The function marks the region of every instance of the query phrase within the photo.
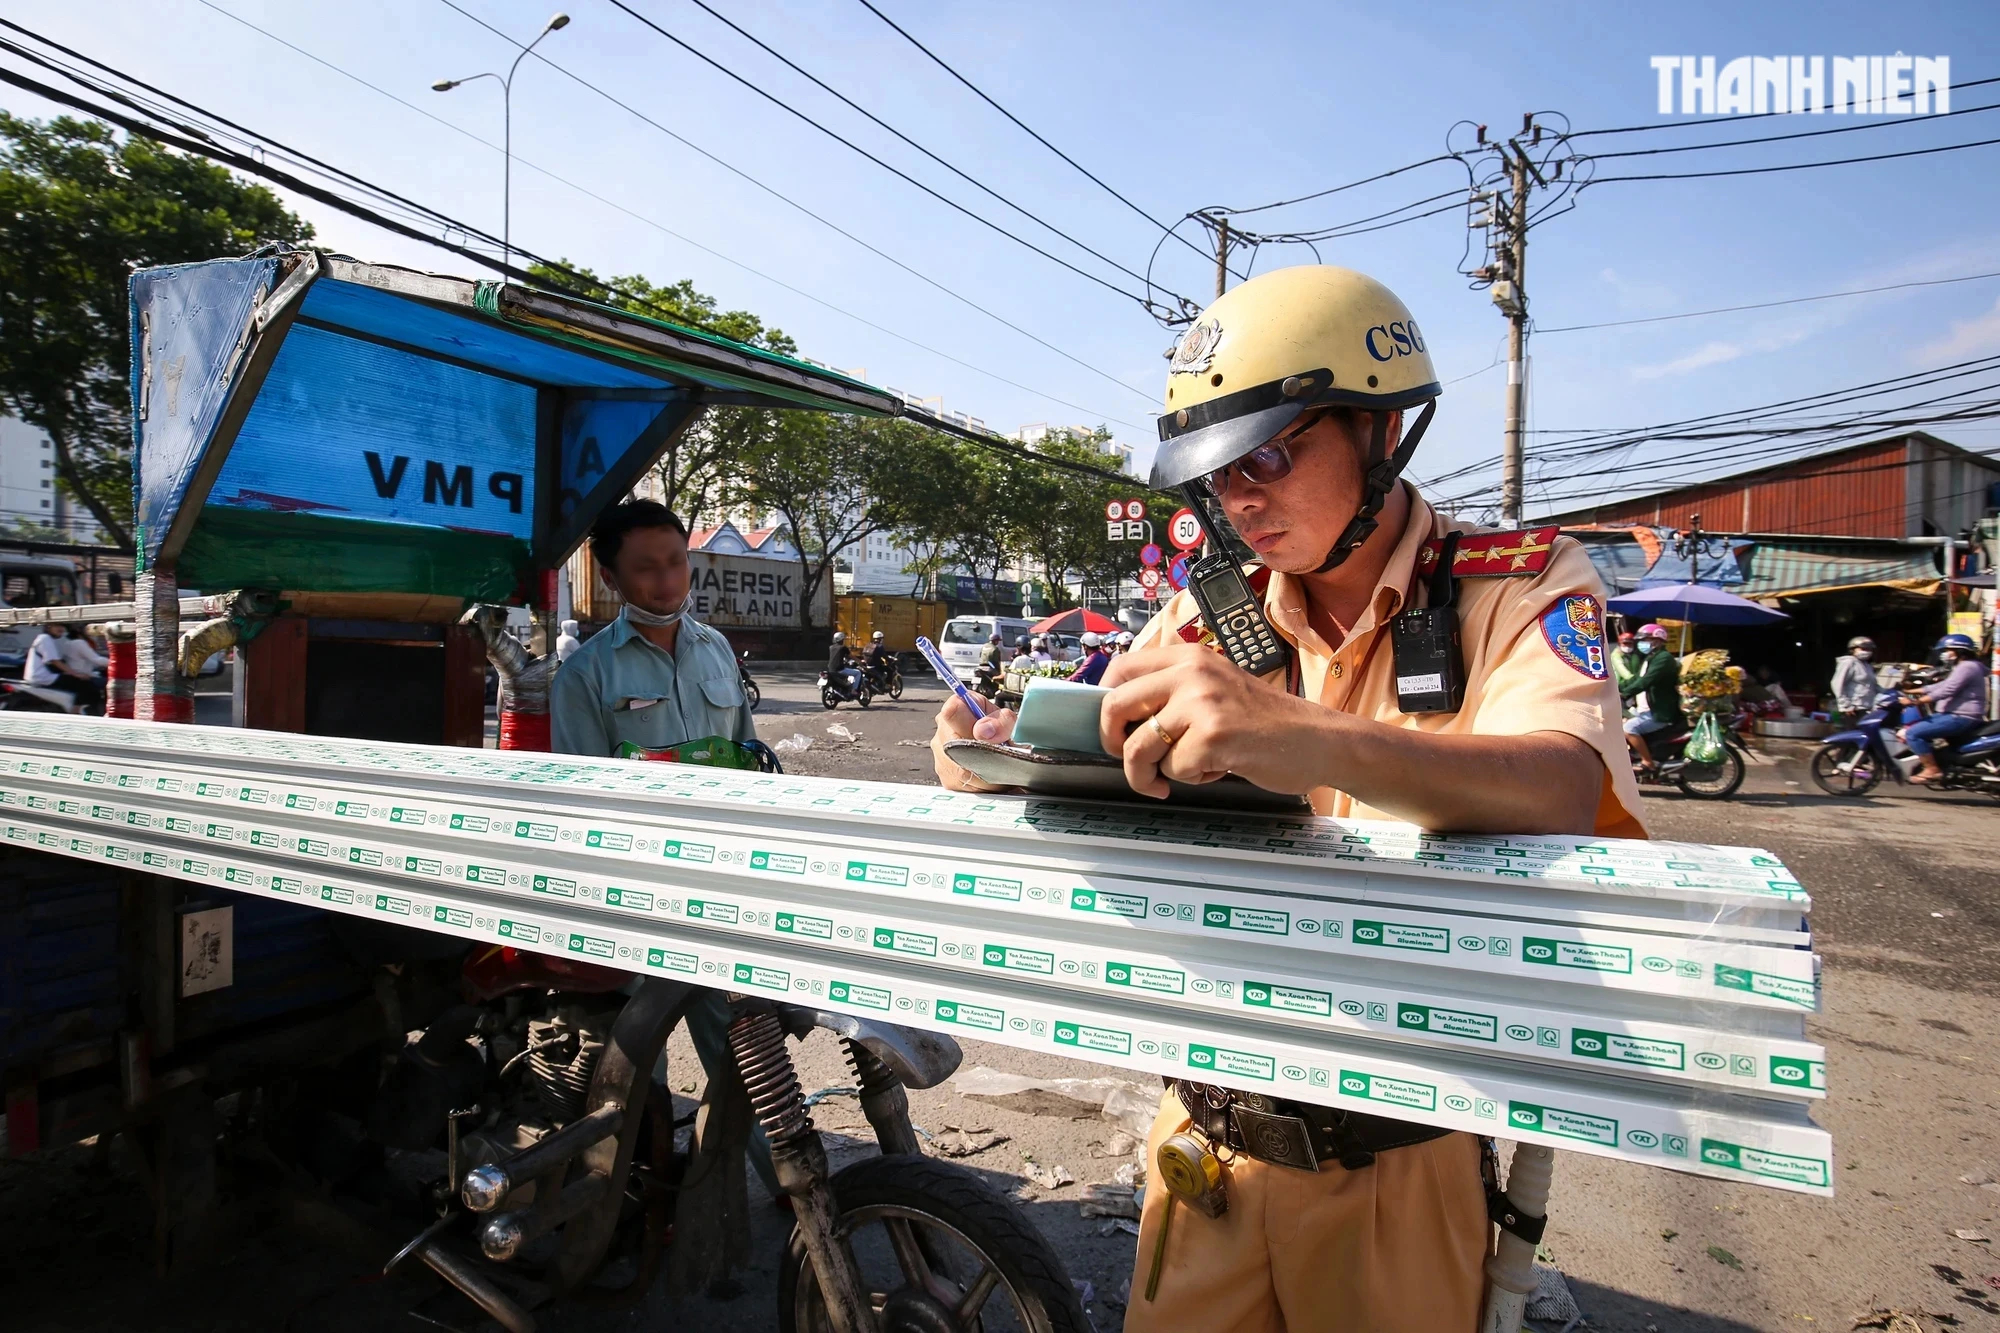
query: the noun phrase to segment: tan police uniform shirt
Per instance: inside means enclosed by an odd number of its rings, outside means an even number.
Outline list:
[[[1580,542],[1559,537],[1544,569],[1535,575],[1460,578],[1457,589],[1466,688],[1462,707],[1455,713],[1408,715],[1399,709],[1388,621],[1419,595],[1418,557],[1425,542],[1453,531],[1470,534],[1487,530],[1438,513],[1406,482],[1410,504],[1408,523],[1364,612],[1338,647],[1330,647],[1308,622],[1304,584],[1296,577],[1274,572],[1265,591],[1264,607],[1275,631],[1298,651],[1302,695],[1326,707],[1397,727],[1449,735],[1520,735],[1553,731],[1576,737],[1597,751],[1605,766],[1593,833],[1599,836],[1645,838],[1640,800],[1620,722],[1619,698],[1609,675],[1609,645],[1604,642],[1603,587]],[[1176,641],[1180,627],[1199,620],[1199,610],[1188,592],[1178,593],[1136,639],[1137,649]],[[1310,794],[1315,812],[1342,818],[1391,818],[1344,793],[1324,787]],[[1596,652],[1578,629],[1594,626]]]

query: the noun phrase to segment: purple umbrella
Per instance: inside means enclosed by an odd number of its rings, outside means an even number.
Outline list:
[[[1651,619],[1671,619],[1705,625],[1732,626],[1769,625],[1791,618],[1787,614],[1710,586],[1698,584],[1678,584],[1643,588],[1611,599],[1607,604],[1608,609],[1621,615]]]

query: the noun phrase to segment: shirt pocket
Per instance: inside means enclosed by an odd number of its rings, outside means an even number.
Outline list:
[[[643,708],[619,708],[612,712],[610,729],[615,751],[617,743],[628,742],[646,749],[664,748],[691,738],[678,735],[679,720],[673,699],[666,698]]]
[[[720,736],[735,740],[749,738],[736,736],[736,720],[745,702],[745,698],[739,677],[735,675],[720,675],[702,680],[698,686],[704,705],[705,729],[699,734]]]

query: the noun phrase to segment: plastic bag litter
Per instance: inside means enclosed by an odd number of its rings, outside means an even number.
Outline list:
[[[775,752],[781,754],[795,754],[803,752],[811,748],[813,744],[812,738],[795,732],[791,737],[779,740],[771,747]]]
[[[833,723],[826,727],[826,734],[836,740],[851,743],[858,741],[859,736],[842,723]]]
[[[1020,1113],[1074,1119],[1097,1116],[1141,1139],[1149,1132],[1159,1104],[1159,1092],[1125,1080],[1110,1077],[1038,1079],[979,1066],[956,1073],[947,1086],[961,1095],[982,1098]]]
[[[1140,1207],[1129,1185],[1092,1184],[1085,1187],[1084,1196],[1079,1206],[1079,1215],[1085,1218],[1100,1217],[1139,1219]]]
[[[1055,1190],[1076,1182],[1075,1178],[1068,1168],[1059,1164],[1048,1166],[1029,1160],[1025,1164],[1024,1174],[1038,1186],[1045,1190]]]
[[[1581,1312],[1570,1292],[1563,1274],[1553,1266],[1537,1263],[1534,1268],[1536,1285],[1526,1304],[1525,1315],[1532,1319],[1564,1323],[1581,1318]]]

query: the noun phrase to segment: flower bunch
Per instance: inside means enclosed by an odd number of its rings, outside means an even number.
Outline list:
[[[1742,668],[1730,665],[1728,652],[1719,648],[1691,653],[1681,660],[1680,688],[1684,703],[1689,709],[1697,711],[1721,711],[1733,708],[1744,678]]]

